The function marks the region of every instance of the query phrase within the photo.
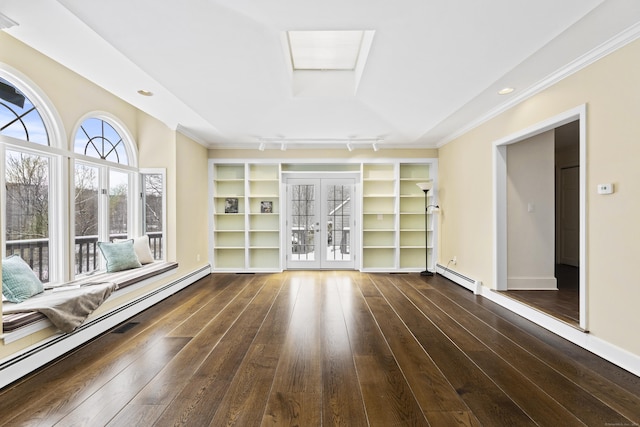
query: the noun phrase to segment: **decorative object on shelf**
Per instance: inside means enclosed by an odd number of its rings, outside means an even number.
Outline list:
[[[225,205],[225,213],[238,213],[238,198],[226,198]]]
[[[434,208],[432,211],[439,210],[439,205],[428,205],[428,193],[433,187],[433,180],[428,180],[428,181],[416,183],[417,186],[424,192],[425,196],[425,270],[421,272],[421,276],[432,276],[435,274],[428,270],[429,263],[428,262],[428,218],[429,208]]]
[[[261,213],[273,213],[273,202],[271,201],[261,201],[260,203]]]

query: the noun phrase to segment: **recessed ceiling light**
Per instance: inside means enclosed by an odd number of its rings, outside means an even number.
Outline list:
[[[142,90],[138,90],[137,93],[143,96],[153,96],[153,93],[150,91],[145,90],[141,89]]]
[[[506,95],[512,93],[515,89],[511,87],[506,87],[498,91],[498,94],[501,95]]]

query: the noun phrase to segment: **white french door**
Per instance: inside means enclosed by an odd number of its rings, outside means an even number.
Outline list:
[[[287,208],[286,219],[287,245],[286,268],[291,269],[353,269],[355,265],[353,254],[358,253],[353,246],[356,234],[354,202],[355,178],[290,178],[286,180],[287,196]]]

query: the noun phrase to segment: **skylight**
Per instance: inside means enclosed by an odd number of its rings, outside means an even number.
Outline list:
[[[340,70],[351,71],[355,70],[362,45],[365,31],[287,31],[292,64],[295,71],[306,70]]]

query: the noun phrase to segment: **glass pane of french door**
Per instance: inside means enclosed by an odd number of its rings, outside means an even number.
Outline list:
[[[351,195],[352,185],[326,183],[325,188],[326,198],[322,199],[326,202],[327,212],[325,217],[326,221],[327,237],[327,249],[325,252],[327,261],[348,261],[352,260],[351,251]]]
[[[316,202],[317,184],[316,180],[296,180],[296,182],[292,182],[289,188],[290,199],[289,208],[288,228],[290,243],[290,251],[288,260],[299,267],[316,268],[319,266],[319,259],[316,252],[316,229],[319,227],[317,211],[318,205]]]

